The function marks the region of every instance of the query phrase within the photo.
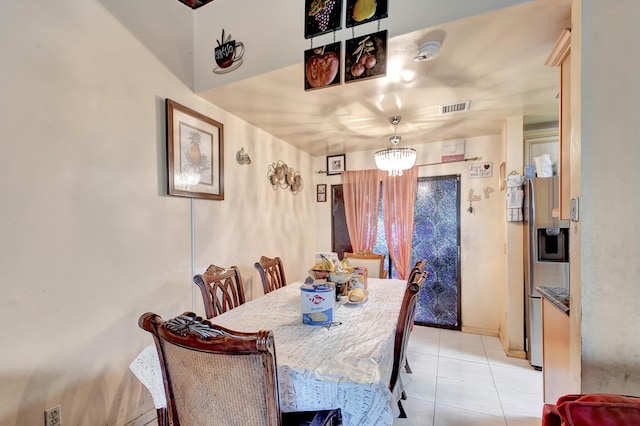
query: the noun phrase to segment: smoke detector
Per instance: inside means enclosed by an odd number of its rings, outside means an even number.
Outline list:
[[[429,41],[419,46],[418,53],[413,59],[418,62],[421,61],[428,61],[437,58],[440,52],[441,47],[441,43],[436,41]]]

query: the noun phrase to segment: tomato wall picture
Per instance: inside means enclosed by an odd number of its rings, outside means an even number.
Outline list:
[[[330,44],[304,51],[305,77],[305,90],[311,90],[340,84],[340,68],[341,46],[340,42]]]
[[[345,41],[345,56],[344,79],[345,83],[377,77],[386,76],[387,50],[387,30],[351,39]]]

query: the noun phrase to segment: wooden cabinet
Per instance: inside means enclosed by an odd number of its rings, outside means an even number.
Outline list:
[[[555,404],[558,398],[563,395],[571,393],[569,368],[570,360],[569,350],[570,328],[570,322],[569,315],[543,297],[542,302],[543,377],[544,397],[544,402]]]
[[[569,219],[570,189],[570,155],[571,137],[570,114],[570,87],[571,55],[570,48],[571,32],[568,28],[563,30],[545,64],[551,66],[559,67],[560,71],[559,111],[560,143],[560,153],[559,176],[560,186],[559,190],[560,198],[560,219]]]

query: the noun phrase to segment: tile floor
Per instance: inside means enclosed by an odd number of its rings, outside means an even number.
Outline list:
[[[542,373],[532,368],[526,360],[506,357],[498,338],[471,334],[450,330],[419,326],[414,326],[409,343],[407,357],[413,374],[401,374],[408,399],[402,402],[407,414],[407,419],[396,419],[393,426],[527,426],[540,425],[543,402]]]

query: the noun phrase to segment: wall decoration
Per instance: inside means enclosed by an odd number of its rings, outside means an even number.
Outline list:
[[[468,169],[468,178],[485,178],[492,177],[492,163],[488,162],[489,163],[473,163],[469,164]]]
[[[277,188],[288,189],[295,195],[303,189],[304,183],[299,171],[296,171],[281,160],[276,163],[272,163],[268,168],[268,180],[274,190],[279,189]]]
[[[304,51],[305,75],[305,90],[310,90],[340,84],[340,68],[341,46],[340,42],[330,44]]]
[[[465,140],[458,140],[446,141],[442,142],[441,162],[445,163],[448,162],[463,161],[465,152]]]
[[[224,200],[223,179],[223,124],[175,102],[166,98],[167,153],[168,189],[169,195],[216,200]]]
[[[236,159],[239,165],[250,165],[252,162],[248,154],[244,149],[244,147],[242,147],[236,154]]]
[[[345,54],[344,81],[347,83],[386,75],[387,49],[387,30],[351,39],[345,41]]]
[[[341,29],[342,0],[305,0],[305,38],[311,38],[318,35]]]
[[[327,156],[327,175],[333,175],[340,174],[346,170],[346,155],[344,154],[337,155]]]
[[[347,0],[346,5],[346,27],[352,27],[363,24],[370,21],[377,20],[388,17],[388,0]]]
[[[327,198],[326,197],[326,184],[318,184],[317,187],[317,202],[326,202]]]
[[[219,74],[224,74],[233,71],[242,65],[243,61],[242,57],[244,53],[244,46],[242,42],[235,41],[229,33],[225,39],[225,31],[223,28],[222,31],[221,39],[217,41],[217,45],[214,50],[214,56],[217,66],[213,70],[214,73]]]

